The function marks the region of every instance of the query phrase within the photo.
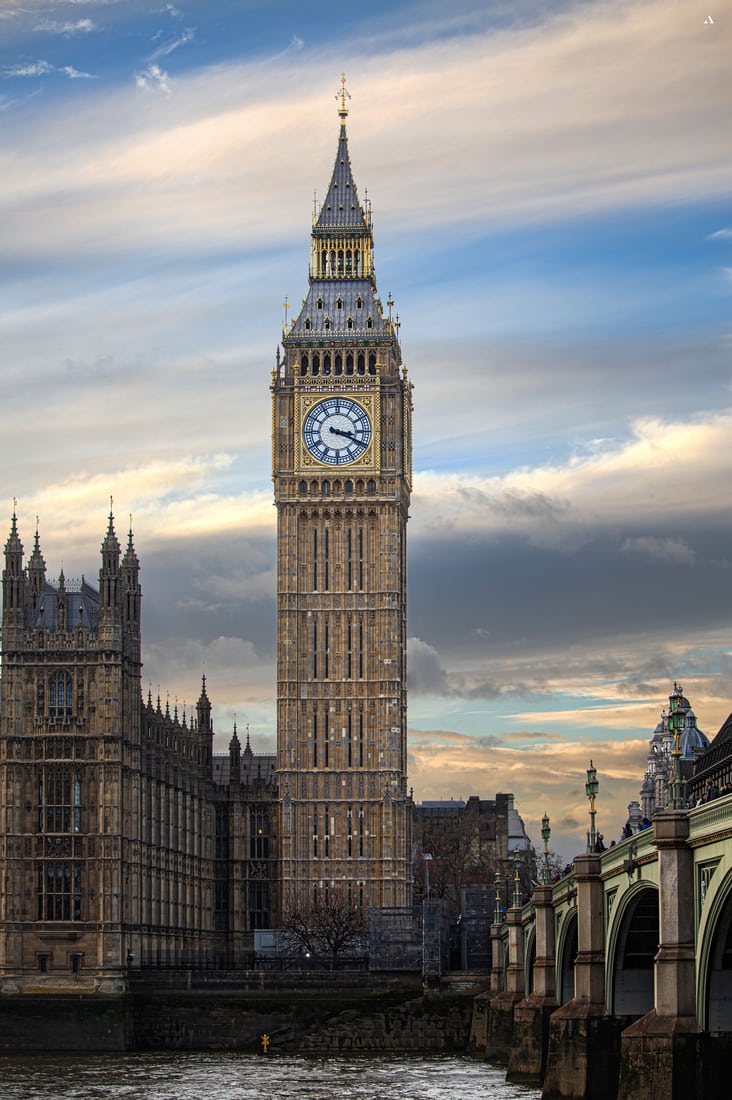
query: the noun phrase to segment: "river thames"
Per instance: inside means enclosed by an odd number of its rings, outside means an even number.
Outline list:
[[[316,1057],[271,1053],[266,1056],[211,1052],[78,1055],[24,1055],[0,1057],[1,1100],[195,1100],[333,1100],[436,1100],[448,1097],[467,1100],[539,1100],[541,1089],[506,1083],[505,1070],[465,1056],[410,1056]]]

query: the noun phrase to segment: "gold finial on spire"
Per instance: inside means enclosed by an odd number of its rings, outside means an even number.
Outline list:
[[[342,73],[341,78],[341,89],[336,95],[335,99],[340,100],[339,115],[344,122],[348,114],[348,109],[346,104],[346,100],[351,98],[350,94],[346,88],[346,77],[345,73]]]

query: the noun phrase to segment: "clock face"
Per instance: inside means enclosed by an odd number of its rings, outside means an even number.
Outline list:
[[[345,397],[330,397],[317,403],[308,413],[303,424],[303,439],[310,454],[320,462],[332,465],[342,465],[350,463],[361,457],[368,447],[372,432],[369,416],[361,405]]]

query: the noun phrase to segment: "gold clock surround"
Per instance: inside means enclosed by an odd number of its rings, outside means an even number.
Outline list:
[[[354,381],[337,381],[315,385],[311,383],[298,387],[295,397],[296,412],[295,419],[297,427],[295,453],[295,474],[314,473],[328,473],[331,477],[336,470],[342,471],[376,472],[379,464],[380,446],[380,394],[378,389],[368,382]],[[372,430],[371,440],[363,454],[351,462],[335,466],[320,461],[311,454],[304,443],[303,430],[305,420],[312,408],[326,398],[335,395],[347,397],[362,408],[369,417]]]

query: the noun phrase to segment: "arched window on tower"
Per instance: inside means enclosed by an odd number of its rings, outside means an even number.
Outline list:
[[[365,354],[359,351],[357,361],[357,372],[360,376],[365,374]]]
[[[307,375],[308,369],[308,356],[304,352],[301,356],[300,365],[300,373],[303,377]]]
[[[346,375],[353,375],[354,369],[353,353],[348,353],[346,357]]]
[[[72,713],[72,680],[69,672],[54,672],[49,679],[49,717],[54,718],[69,717]]]
[[[369,373],[373,375],[376,373],[376,355],[372,351],[369,355]]]

